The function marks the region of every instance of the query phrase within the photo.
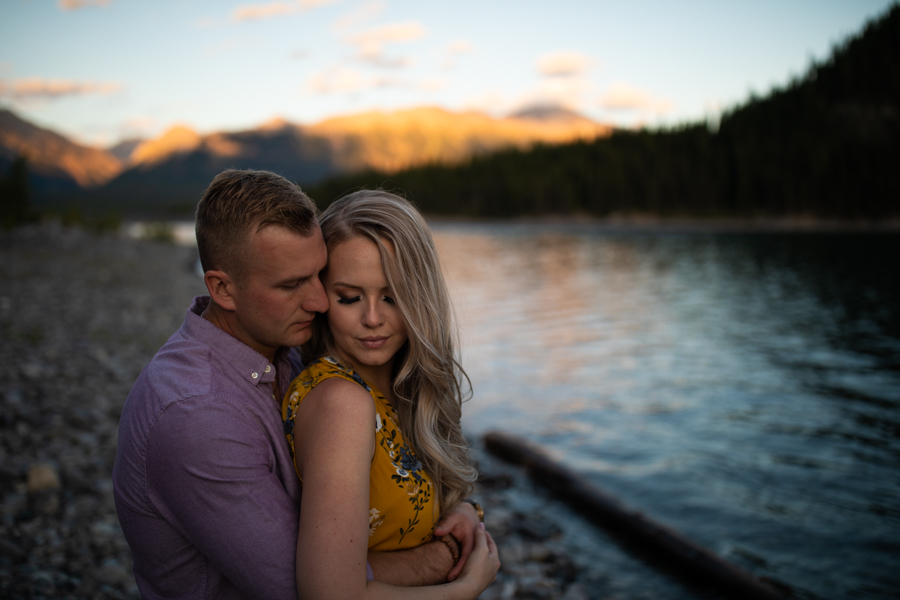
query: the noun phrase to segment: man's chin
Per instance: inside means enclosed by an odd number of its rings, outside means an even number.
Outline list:
[[[312,335],[311,331],[307,329],[300,332],[292,336],[288,339],[284,345],[290,347],[296,347],[301,345],[307,342],[311,339]]]

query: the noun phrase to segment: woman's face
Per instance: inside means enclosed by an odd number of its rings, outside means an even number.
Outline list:
[[[394,356],[407,340],[406,328],[401,314],[394,302],[384,274],[379,250],[375,243],[366,238],[358,237],[336,245],[329,252],[329,259],[324,284],[329,301],[328,321],[341,361],[356,370],[363,378],[374,383],[387,372],[389,376],[393,363]]]

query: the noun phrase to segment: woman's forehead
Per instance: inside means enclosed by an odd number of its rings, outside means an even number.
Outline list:
[[[372,240],[362,237],[357,237],[335,245],[329,252],[328,270],[327,277],[332,284],[341,284],[353,287],[366,287],[373,286],[384,287],[385,277],[379,248]]]

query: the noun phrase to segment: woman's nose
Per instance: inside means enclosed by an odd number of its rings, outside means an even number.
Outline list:
[[[363,317],[363,322],[366,327],[377,327],[384,323],[384,318],[376,303],[373,303],[368,305]]]

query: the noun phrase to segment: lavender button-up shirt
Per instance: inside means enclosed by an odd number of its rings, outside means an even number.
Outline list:
[[[284,348],[277,353],[275,364],[200,316],[210,301],[206,295],[195,298],[182,326],[164,345],[137,379],[122,410],[113,480],[118,517],[133,554],[135,579],[144,598],[296,599],[295,564],[300,488],[283,431],[280,409],[281,400],[297,364]]]

